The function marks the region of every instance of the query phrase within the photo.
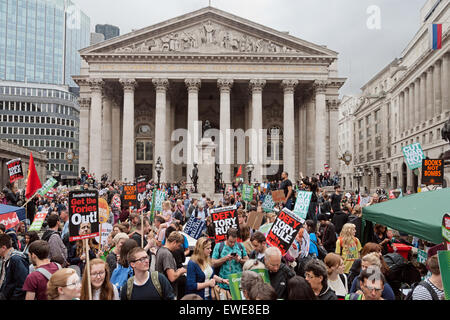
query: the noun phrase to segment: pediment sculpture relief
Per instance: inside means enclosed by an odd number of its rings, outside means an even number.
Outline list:
[[[304,52],[273,42],[270,40],[259,38],[225,27],[210,21],[178,32],[174,32],[123,47],[114,50],[115,53],[134,53],[157,52],[197,52],[216,53],[221,52],[268,53],[304,53]]]

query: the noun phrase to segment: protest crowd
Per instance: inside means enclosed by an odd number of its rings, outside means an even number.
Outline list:
[[[43,195],[37,195],[27,202],[23,190],[17,190],[14,183],[7,184],[0,194],[0,203],[13,206],[26,206],[27,219],[8,229],[0,224],[0,300],[264,300],[443,300],[443,286],[436,254],[429,253],[425,260],[418,262],[418,251],[432,248],[437,245],[362,219],[362,207],[390,200],[384,189],[372,195],[343,191],[336,175],[320,174],[293,183],[284,171],[281,180],[249,185],[237,181],[231,185],[222,185],[222,198],[216,203],[204,195],[192,198],[192,183],[157,184],[153,181],[141,180],[141,191],[138,181],[131,190],[137,195],[131,204],[127,201],[128,185],[120,181],[110,181],[106,175],[99,180],[83,169],[77,186],[68,188],[60,183]],[[74,190],[98,192],[99,203],[107,203],[97,237],[71,241],[69,192]],[[311,192],[305,219],[298,220],[292,213],[297,198],[302,196],[303,191]],[[90,234],[93,223],[82,220],[79,224],[79,235]],[[399,244],[412,247],[404,257],[398,252]],[[276,201],[272,196],[278,190],[282,191],[283,201]],[[40,228],[30,228],[33,222],[44,216]],[[233,278],[240,277],[235,288]]]

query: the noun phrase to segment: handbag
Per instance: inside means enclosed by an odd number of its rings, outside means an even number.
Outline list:
[[[320,245],[313,240],[311,238],[310,241],[312,241],[316,246],[318,250],[318,257],[320,260],[324,260],[325,256],[329,253],[328,252],[322,245]]]
[[[215,285],[215,286],[211,288],[211,296],[212,300],[232,300],[231,294],[230,291],[220,287],[219,285]]]

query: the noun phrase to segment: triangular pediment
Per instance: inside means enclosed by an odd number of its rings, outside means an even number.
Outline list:
[[[101,54],[148,54],[175,53],[198,54],[260,54],[314,56],[327,56],[336,57],[337,53],[322,46],[316,45],[292,36],[286,33],[277,31],[211,7],[208,7],[140,30],[139,30],[108,40],[84,49],[80,51],[82,56]]]

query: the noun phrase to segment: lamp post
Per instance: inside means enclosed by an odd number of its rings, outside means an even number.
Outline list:
[[[354,178],[356,178],[358,183],[358,194],[360,194],[360,181],[363,175],[363,171],[358,167],[355,172],[354,174]]]
[[[157,171],[158,184],[158,188],[160,188],[160,179],[161,173],[163,170],[164,169],[162,163],[161,164],[161,159],[159,156],[156,164],[155,167],[156,173]]]
[[[254,166],[251,161],[252,160],[249,160],[246,166],[246,167],[248,174],[248,179],[250,186],[251,184],[251,176],[253,169],[254,171]]]

